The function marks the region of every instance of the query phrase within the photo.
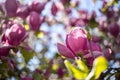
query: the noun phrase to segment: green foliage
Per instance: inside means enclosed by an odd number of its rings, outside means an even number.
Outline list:
[[[89,71],[88,67],[86,65],[82,60],[78,59],[76,59],[76,63],[77,63],[79,69],[86,73],[90,72]]]
[[[35,54],[33,51],[29,51],[24,48],[22,48],[21,51],[22,54],[26,63],[28,63],[29,60],[32,59]]]
[[[107,69],[108,65],[108,63],[106,59],[102,56],[99,57],[94,60],[93,67],[90,73],[89,74],[89,69],[88,68],[82,60],[78,59],[76,59],[77,67],[73,65],[67,60],[64,61],[65,65],[67,68],[70,74],[74,76],[72,77],[76,77],[74,78],[78,79],[93,80],[94,80],[98,79],[100,75],[103,71]]]
[[[64,61],[66,67],[67,67],[68,70],[71,75],[72,76],[76,78],[77,79],[85,79],[87,77],[88,73],[89,72],[82,71],[84,70],[83,66],[87,67],[82,63],[82,66],[78,66],[80,67],[80,69],[75,67],[76,66],[74,66],[67,60]],[[79,64],[81,64],[80,62]],[[81,69],[82,69],[82,70],[81,71]]]
[[[99,57],[94,60],[93,67],[91,71],[87,77],[86,80],[93,80],[98,79],[100,75],[103,71],[107,69],[108,65],[108,63],[106,59],[102,56]]]

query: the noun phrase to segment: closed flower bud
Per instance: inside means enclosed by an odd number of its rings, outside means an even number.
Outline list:
[[[9,54],[10,48],[9,46],[4,46],[0,45],[0,57],[3,56],[7,56]]]
[[[28,16],[29,12],[28,6],[26,5],[23,5],[19,6],[16,13],[17,13],[17,16],[22,17],[20,18],[24,19]]]
[[[67,4],[71,1],[69,0],[60,0],[62,4],[66,5]]]
[[[37,1],[34,1],[29,7],[30,12],[31,11],[34,11],[38,13],[41,13],[44,8],[46,4],[46,2],[41,3]]]
[[[108,25],[108,31],[115,37],[117,37],[119,33],[120,29],[119,31],[120,28],[118,24],[116,23],[112,23],[112,25],[111,23],[109,27]]]
[[[20,3],[19,4],[18,0],[11,0],[13,1],[9,0],[6,0],[5,3],[5,7],[7,15],[7,16],[12,17],[16,17],[16,12],[18,7]]]
[[[26,20],[29,25],[31,30],[36,30],[34,31],[39,30],[41,23],[40,15],[36,12],[32,11],[34,12],[31,12],[27,18],[27,20]]]
[[[51,12],[54,17],[57,13],[58,11],[58,8],[55,2],[52,3]]]

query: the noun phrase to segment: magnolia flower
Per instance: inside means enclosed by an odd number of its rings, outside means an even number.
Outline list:
[[[29,25],[31,30],[36,30],[34,31],[39,30],[40,26],[44,20],[42,19],[44,18],[40,18],[40,16],[37,12],[33,11],[34,12],[31,12],[27,18],[27,20],[26,20]]]
[[[52,3],[51,11],[52,15],[56,16],[55,15],[57,14],[58,10],[58,8],[55,2]]]
[[[9,0],[6,0],[5,3],[5,7],[7,15],[7,16],[11,17],[15,17],[16,16],[16,12],[18,7],[20,4],[18,0],[11,0],[13,1]]]
[[[117,37],[120,31],[120,27],[117,23],[113,23],[108,26],[108,31],[115,37]]]
[[[6,30],[7,31],[3,34],[2,38],[2,42],[3,42],[10,45],[15,46],[17,46],[25,39],[26,35],[26,31],[24,27],[20,24],[13,24],[10,28]]]
[[[29,12],[29,9],[27,5],[20,5],[17,10],[16,12],[17,16],[22,17],[20,18],[24,19],[28,16]]]
[[[78,53],[83,52],[84,52],[85,49],[86,51],[87,40],[87,36],[86,32],[83,28],[79,27],[77,27],[73,29],[67,36],[66,40],[66,44],[65,45],[63,44],[58,43],[57,46],[58,50],[60,53],[61,54],[66,57],[71,58],[72,58],[76,57]]]
[[[46,3],[46,2],[41,3],[36,0],[37,1],[34,1],[30,6],[29,4],[29,9],[30,11],[34,11],[38,13],[41,13],[45,7]]]
[[[4,46],[0,45],[0,57],[3,56],[7,56],[9,54],[10,48],[9,46]]]
[[[109,53],[105,53],[104,55],[104,51],[103,53],[101,47],[99,44],[92,41],[89,41],[87,38],[87,34],[85,30],[83,28],[79,27],[76,27],[67,35],[66,40],[66,44],[64,44],[58,43],[57,46],[59,53],[64,56],[68,58],[74,58],[79,56],[77,56],[80,52],[82,53],[82,57],[87,60],[88,63],[91,64],[92,64],[95,58],[99,56],[109,56]]]

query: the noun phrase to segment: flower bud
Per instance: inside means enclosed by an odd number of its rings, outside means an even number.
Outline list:
[[[5,3],[5,7],[7,15],[7,16],[11,17],[15,17],[16,15],[16,11],[19,5],[19,4],[18,0],[11,0],[13,1],[9,0],[6,0]]]
[[[17,13],[17,16],[22,17],[20,18],[24,19],[28,16],[29,12],[28,6],[26,5],[23,5],[19,6],[16,13]]]
[[[120,30],[118,29],[120,29],[118,24],[116,23],[112,23],[112,25],[111,23],[109,27],[108,25],[108,31],[115,37],[117,37],[119,33]]]
[[[27,18],[27,20],[26,20],[29,25],[31,30],[39,30],[41,23],[40,15],[36,12],[32,11],[34,12],[31,12]]]
[[[57,13],[58,11],[58,8],[55,2],[52,3],[51,12],[54,17]]]
[[[30,11],[34,11],[38,13],[41,13],[44,8],[46,4],[46,2],[41,3],[37,1],[34,1],[29,7]]]
[[[80,27],[76,27],[75,29],[70,32],[67,36],[66,40],[66,44],[69,48],[70,49],[76,53],[82,52],[82,51],[86,49],[87,42],[88,38],[87,40],[87,35],[84,29]]]
[[[1,46],[0,44],[0,57],[3,56],[7,56],[9,54],[10,48],[11,47],[5,46]]]
[[[103,40],[101,38],[95,35],[92,35],[92,41],[96,43],[97,42],[101,42]]]
[[[67,4],[71,1],[69,0],[60,0],[62,4],[66,5]]]
[[[58,50],[63,56],[67,57],[72,58],[76,57],[78,53],[83,52],[84,52],[85,49],[86,51],[87,42],[88,38],[87,40],[87,35],[84,29],[80,27],[77,27],[73,29],[67,36],[66,41],[66,45],[65,45],[58,43],[57,46]]]
[[[12,24],[13,26],[13,22],[10,20],[6,20],[4,21],[3,21],[1,26],[2,32],[3,34],[6,30],[7,29],[11,27]]]
[[[63,67],[59,67],[57,70],[57,75],[58,73],[59,78],[62,78],[64,74],[64,72],[62,68]]]
[[[16,24],[12,25],[9,29],[8,28],[2,38],[2,41],[6,42],[10,45],[15,46],[17,46],[25,39],[26,35],[26,31],[24,27],[20,24]]]

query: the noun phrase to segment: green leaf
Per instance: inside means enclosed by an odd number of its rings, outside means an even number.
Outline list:
[[[38,73],[35,73],[33,74],[34,80],[38,80],[43,79],[43,75],[42,75]]]
[[[107,69],[108,65],[108,63],[106,59],[104,58],[106,57],[101,56],[99,57],[94,60],[93,67],[91,71],[87,77],[86,80],[94,80],[98,79],[100,75],[103,71]]]
[[[89,26],[90,28],[94,28],[98,26],[98,23],[93,19],[92,18],[89,22]]]
[[[82,71],[74,66],[67,60],[64,61],[66,67],[67,67],[68,70],[71,75],[72,76],[73,76],[77,79],[85,79],[88,74]]]
[[[24,48],[22,48],[21,51],[22,54],[26,63],[28,63],[29,60],[32,59],[35,54],[33,51],[28,51]]]
[[[89,70],[85,63],[80,59],[76,59],[76,62],[80,70],[86,73],[90,72],[89,71]]]
[[[92,37],[90,33],[88,31],[87,33],[87,37],[91,42],[92,38]]]

